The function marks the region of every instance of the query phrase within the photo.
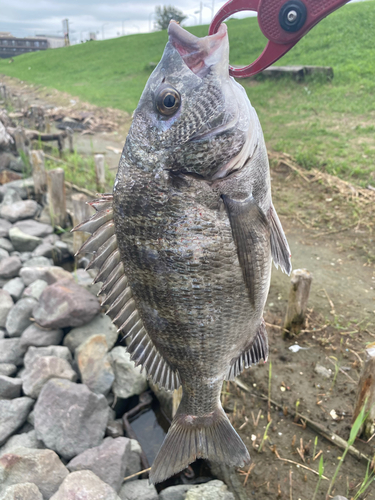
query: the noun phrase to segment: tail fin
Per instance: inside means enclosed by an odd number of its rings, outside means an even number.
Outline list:
[[[218,407],[212,414],[201,417],[177,413],[166,437],[152,466],[150,474],[150,482],[154,484],[161,482],[184,469],[198,458],[203,458],[218,462],[223,462],[230,466],[241,467],[250,461],[248,450],[232,426],[222,408]]]

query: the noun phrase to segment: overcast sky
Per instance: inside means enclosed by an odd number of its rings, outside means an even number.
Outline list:
[[[152,29],[155,6],[172,4],[189,16],[183,25],[193,25],[199,22],[199,16],[200,0],[113,0],[106,2],[95,0],[0,0],[0,31],[10,32],[17,37],[33,36],[37,34],[54,35],[62,36],[62,20],[68,17],[70,25],[72,42],[89,38],[89,32],[95,32],[98,39],[115,37],[124,34],[134,34],[140,32],[148,32]],[[212,0],[203,0],[202,19],[203,24],[211,22],[212,13]],[[215,13],[226,2],[218,0],[213,0]],[[249,12],[238,13],[238,17],[242,17],[252,14]]]

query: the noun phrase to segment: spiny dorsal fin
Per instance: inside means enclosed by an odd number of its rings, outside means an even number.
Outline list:
[[[113,322],[129,341],[127,349],[136,365],[141,365],[156,384],[168,390],[175,390],[181,385],[178,373],[173,371],[157,350],[146,330],[140,317],[125,274],[117,242],[113,217],[113,195],[103,193],[102,197],[89,203],[96,211],[92,217],[75,227],[73,231],[84,231],[92,234],[77,253],[94,253],[92,258],[86,269],[95,268],[99,270],[94,282],[102,281],[103,283],[98,295],[105,295],[101,305],[109,305],[106,313],[110,316]]]
[[[249,368],[253,364],[257,364],[262,359],[266,362],[268,358],[269,349],[268,348],[268,340],[266,328],[264,320],[262,319],[259,329],[250,348],[246,348],[239,357],[233,360],[228,373],[225,379],[228,380],[234,380],[244,369]]]

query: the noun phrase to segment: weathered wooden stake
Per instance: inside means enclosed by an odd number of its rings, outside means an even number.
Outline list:
[[[102,154],[96,154],[94,158],[96,174],[97,188],[99,192],[104,192],[105,186],[105,174],[104,159],[104,155]]]
[[[362,427],[361,433],[366,440],[370,438],[375,432],[375,343],[368,345],[365,351],[366,355],[366,358],[360,379],[358,383],[355,408],[354,411],[352,425],[354,423],[364,405],[366,405],[366,411],[368,415]]]
[[[297,335],[303,328],[305,324],[305,317],[312,279],[312,274],[308,271],[304,269],[297,269],[292,272],[290,293],[289,294],[289,298],[286,315],[284,322],[284,332],[283,337],[286,338],[292,335]]]
[[[15,141],[17,151],[19,154],[24,153],[25,157],[28,158],[29,154],[29,150],[28,145],[29,141],[27,137],[23,128],[19,127],[17,127],[13,132],[13,137]]]
[[[43,196],[46,191],[47,185],[47,180],[44,161],[44,152],[41,150],[32,150],[30,153],[30,159],[32,167],[32,173],[34,184],[35,194],[37,201],[41,201]]]
[[[47,172],[47,191],[51,220],[53,226],[65,227],[66,223],[66,200],[64,176],[64,170],[60,168],[55,169]]]
[[[73,209],[73,227],[88,219],[93,213],[93,212],[89,205],[87,204],[88,198],[86,195],[79,193],[72,195]],[[75,254],[78,251],[89,236],[89,233],[84,232],[80,231],[73,231],[73,249]]]

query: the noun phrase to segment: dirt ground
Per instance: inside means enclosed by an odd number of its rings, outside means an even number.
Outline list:
[[[306,327],[297,337],[283,340],[282,327],[288,300],[291,278],[274,268],[269,296],[264,314],[268,327],[270,351],[269,362],[245,371],[240,378],[247,391],[232,382],[224,387],[222,397],[224,406],[234,426],[250,450],[253,464],[238,473],[249,498],[259,500],[269,499],[312,500],[318,479],[318,463],[323,453],[325,470],[316,499],[323,500],[336,467],[343,451],[310,427],[303,418],[295,417],[296,412],[347,440],[352,419],[357,384],[365,356],[366,345],[375,341],[375,267],[374,220],[375,192],[358,189],[342,181],[317,171],[301,171],[289,156],[270,153],[273,198],[291,248],[293,269],[305,268],[313,274]],[[37,89],[4,77],[3,81],[30,102],[35,101],[78,109],[82,107],[102,116],[109,116],[116,125],[111,132],[74,136],[75,144],[81,154],[105,153],[107,162],[112,169],[116,168],[130,120],[129,116],[122,112],[97,108],[60,93]],[[365,475],[366,464],[348,454],[337,478],[333,492],[353,499]],[[374,456],[375,438],[367,444],[358,438],[354,446],[369,457]],[[314,371],[317,363],[331,371],[328,379]],[[375,485],[369,488],[361,499],[375,499]],[[268,439],[263,442],[262,451],[258,451],[269,419]],[[304,348],[296,352],[289,350],[294,344]],[[269,388],[272,402],[268,410],[267,398]],[[273,367],[269,386],[270,362]]]

